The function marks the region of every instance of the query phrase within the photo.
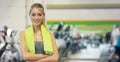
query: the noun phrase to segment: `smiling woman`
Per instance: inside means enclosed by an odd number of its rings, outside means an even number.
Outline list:
[[[45,23],[45,16],[44,9],[42,5],[38,3],[36,3],[32,5],[29,13],[32,23],[33,24],[29,26],[31,27],[28,27],[25,31],[21,31],[20,36],[20,45],[22,56],[22,58],[28,62],[58,62],[58,52],[57,47],[55,41],[54,35],[50,32]]]

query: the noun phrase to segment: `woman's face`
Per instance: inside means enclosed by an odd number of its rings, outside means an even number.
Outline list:
[[[31,22],[32,20],[33,25],[37,26],[41,24],[44,20],[45,15],[44,14],[42,10],[42,8],[33,8],[30,14]]]

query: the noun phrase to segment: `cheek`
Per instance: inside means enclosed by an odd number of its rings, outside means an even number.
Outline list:
[[[33,16],[30,17],[31,21],[34,21],[35,19],[35,17],[31,17]]]
[[[33,21],[34,23],[35,18],[34,20],[34,17],[30,17],[32,23]]]
[[[31,21],[33,21],[35,19],[31,17]]]
[[[40,15],[39,19],[43,19],[45,17],[41,16]]]

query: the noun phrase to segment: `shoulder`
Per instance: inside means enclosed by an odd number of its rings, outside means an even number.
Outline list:
[[[20,39],[20,40],[24,40],[25,38],[25,31],[20,31],[19,35]]]
[[[24,35],[25,34],[25,30],[21,30],[23,31],[20,31],[20,35]]]
[[[20,31],[20,33],[25,33],[25,30],[21,30],[23,31]]]

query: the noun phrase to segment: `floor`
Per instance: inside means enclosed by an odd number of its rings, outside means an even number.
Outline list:
[[[75,54],[69,54],[68,58],[66,58],[68,59],[63,62],[108,62],[108,57],[110,53],[109,52],[109,45],[107,44],[101,44],[99,47],[95,48],[92,47],[88,45],[87,48],[88,49],[83,49],[78,52]],[[114,60],[111,62],[116,62],[116,60]]]

